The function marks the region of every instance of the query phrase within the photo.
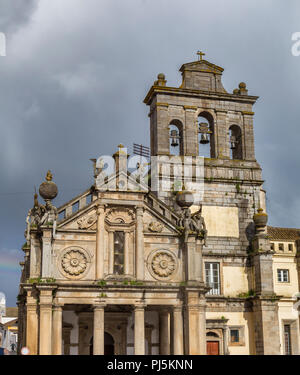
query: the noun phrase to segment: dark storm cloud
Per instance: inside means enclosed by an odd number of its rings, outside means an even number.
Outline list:
[[[76,0],[0,1],[0,32],[7,32],[7,57],[0,57],[0,169],[1,173],[0,196],[1,205],[0,218],[1,231],[0,250],[3,258],[15,259],[16,265],[23,255],[16,252],[24,242],[25,216],[31,205],[34,186],[38,186],[48,169],[52,170],[60,192],[55,204],[60,205],[93,184],[90,158],[113,153],[120,141],[130,148],[133,142],[149,145],[148,108],[141,102],[159,72],[165,73],[169,86],[179,86],[181,82],[178,70],[182,63],[195,60],[198,48],[204,50],[208,60],[225,68],[223,79],[224,86],[230,93],[242,80],[247,83],[250,94],[261,96],[255,107],[256,156],[262,167],[268,193],[268,203],[271,225],[300,226],[300,200],[298,195],[299,175],[299,93],[300,59],[291,55],[291,34],[300,30],[295,14],[299,14],[298,1],[267,1],[186,1],[172,0],[156,1],[136,0],[120,1]],[[11,288],[7,291],[9,304],[14,305],[18,279],[14,270],[9,275]],[[0,269],[0,290],[7,277],[7,272]]]

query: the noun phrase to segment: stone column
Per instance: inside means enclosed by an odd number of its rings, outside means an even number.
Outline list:
[[[170,355],[170,315],[168,311],[164,310],[159,313],[159,334],[160,350],[160,354],[163,355]]]
[[[105,305],[103,304],[99,304],[101,305],[95,305],[94,308],[94,320],[93,339],[93,355],[104,355],[104,309]]]
[[[97,207],[97,216],[98,214],[97,223],[96,244],[96,279],[99,280],[103,279],[104,275],[104,250],[105,252],[104,243],[105,245],[104,239],[104,235],[105,229],[104,225],[105,215],[105,208],[102,204]]]
[[[37,304],[37,300],[35,294],[32,290],[28,290],[27,293],[26,310],[26,346],[29,350],[29,354],[32,355],[37,355],[38,353],[38,319]]]
[[[53,312],[52,333],[52,339],[53,337],[52,346],[52,354],[55,355],[61,355],[62,353],[62,306],[57,306],[57,305],[53,307]]]
[[[143,225],[143,207],[137,207],[136,210],[136,277],[139,281],[144,279],[144,246]]]
[[[182,310],[182,306],[174,306],[173,311],[173,347],[174,355],[182,355],[184,354],[183,341],[183,323]]]
[[[137,355],[145,355],[145,327],[144,314],[144,310],[145,306],[142,304],[138,304],[140,305],[135,305],[134,310],[134,354]]]
[[[42,278],[48,278],[52,277],[52,247],[51,243],[52,239],[52,227],[49,229],[43,229],[42,246]]]
[[[52,294],[53,288],[47,287],[44,288],[40,287],[40,326],[39,355],[51,355],[52,353],[52,299]]]

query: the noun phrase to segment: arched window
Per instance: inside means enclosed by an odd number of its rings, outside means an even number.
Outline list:
[[[229,129],[230,152],[230,154],[231,159],[239,159],[239,160],[243,159],[242,144],[242,135],[241,128],[237,125],[231,125]]]
[[[173,120],[170,122],[169,129],[169,149],[170,155],[183,155],[183,142],[182,131],[183,127],[181,122],[178,120]]]
[[[204,111],[199,114],[198,119],[198,142],[199,140],[198,151],[199,149],[198,155],[203,157],[214,158],[216,157],[215,151],[214,132],[214,121],[213,116],[209,113]]]

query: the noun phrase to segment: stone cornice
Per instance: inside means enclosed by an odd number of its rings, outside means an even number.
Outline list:
[[[212,100],[212,99],[238,102],[243,103],[247,103],[254,104],[259,97],[257,96],[253,96],[247,95],[243,96],[239,96],[232,94],[221,92],[200,90],[196,90],[163,86],[157,86],[153,85],[148,92],[143,102],[148,105],[150,105],[153,99],[156,95],[160,93],[186,97],[188,96],[195,97]]]

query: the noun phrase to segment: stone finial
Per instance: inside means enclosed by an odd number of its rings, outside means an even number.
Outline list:
[[[165,75],[163,73],[159,73],[157,77],[157,79],[154,83],[155,86],[166,86],[166,82],[167,82],[165,78]]]
[[[130,155],[127,152],[127,148],[125,148],[123,144],[119,144],[118,147],[118,151],[113,154],[113,157],[115,161],[115,172],[116,174],[120,171],[127,173],[127,160]]]
[[[256,235],[262,235],[266,233],[266,228],[268,219],[268,215],[265,212],[264,213],[262,208],[259,208],[255,214],[253,216],[253,220],[255,225],[256,231]]]
[[[246,87],[246,83],[242,82],[240,82],[239,87],[239,91],[240,95],[248,95],[248,91]]]
[[[47,182],[52,181],[53,176],[50,170],[48,170],[46,177],[46,181],[49,181]]]

